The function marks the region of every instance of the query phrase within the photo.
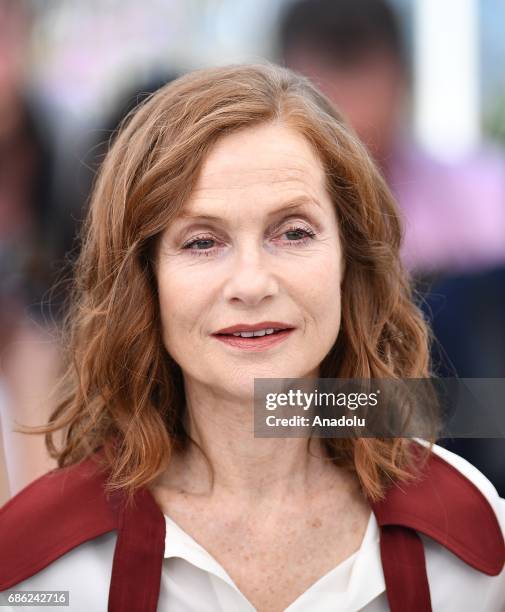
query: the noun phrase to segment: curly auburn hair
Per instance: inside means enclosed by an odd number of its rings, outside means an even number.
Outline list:
[[[430,376],[429,346],[431,333],[413,299],[413,289],[399,256],[402,234],[397,207],[386,184],[365,149],[330,101],[305,78],[289,70],[267,62],[249,65],[233,65],[195,71],[178,78],[151,95],[125,118],[97,176],[82,234],[82,248],[76,266],[72,296],[62,335],[67,368],[57,387],[58,401],[47,424],[30,433],[44,433],[49,454],[63,467],[79,462],[101,449],[109,472],[108,490],[123,489],[130,493],[152,482],[168,465],[173,451],[190,443],[182,418],[186,408],[182,372],[163,346],[153,255],[162,231],[184,209],[207,153],[219,138],[236,130],[269,122],[281,122],[304,136],[314,148],[325,169],[328,189],[337,212],[345,261],[345,274],[342,284],[342,320],[338,338],[319,368],[321,378],[422,378]],[[415,477],[411,440],[404,438],[324,439],[331,461],[356,473],[365,494],[374,501],[382,498],[390,482]],[[423,456],[427,458],[436,439],[434,434]],[[54,444],[54,434],[62,434],[59,447]]]

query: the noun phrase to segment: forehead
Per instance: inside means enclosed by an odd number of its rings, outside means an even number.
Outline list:
[[[223,137],[214,145],[204,162],[196,185],[190,201],[232,195],[239,191],[254,192],[262,195],[273,194],[294,190],[301,191],[313,196],[320,195],[325,186],[325,175],[323,165],[308,141],[293,129],[281,124],[266,124],[247,128]]]

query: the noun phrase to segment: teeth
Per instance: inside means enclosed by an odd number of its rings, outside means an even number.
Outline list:
[[[269,329],[258,330],[253,332],[237,332],[233,333],[234,336],[238,336],[247,338],[252,337],[256,337],[273,334],[274,333],[274,329],[273,328],[269,328]]]

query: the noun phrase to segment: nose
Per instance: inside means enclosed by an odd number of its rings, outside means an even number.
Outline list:
[[[268,260],[268,253],[256,245],[244,246],[242,249],[238,249],[233,259],[230,271],[224,286],[224,298],[228,301],[240,301],[248,305],[253,306],[261,302],[264,298],[275,295],[278,291],[278,283],[271,269],[271,264]]]

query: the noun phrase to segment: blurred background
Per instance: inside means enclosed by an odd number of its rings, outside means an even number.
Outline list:
[[[93,180],[117,123],[143,96],[189,70],[212,65],[270,59],[309,76],[343,111],[373,155],[400,204],[405,230],[402,256],[416,283],[419,302],[433,326],[438,341],[433,350],[435,370],[440,376],[505,377],[505,71],[505,3],[497,0],[198,0],[0,0],[0,504],[56,464],[46,456],[42,437],[12,432],[16,424],[42,424],[51,407],[50,391],[62,367],[56,333],[64,315],[69,276],[79,248],[78,231],[84,217]],[[444,440],[442,444],[466,457],[488,476],[505,498],[505,438]]]

